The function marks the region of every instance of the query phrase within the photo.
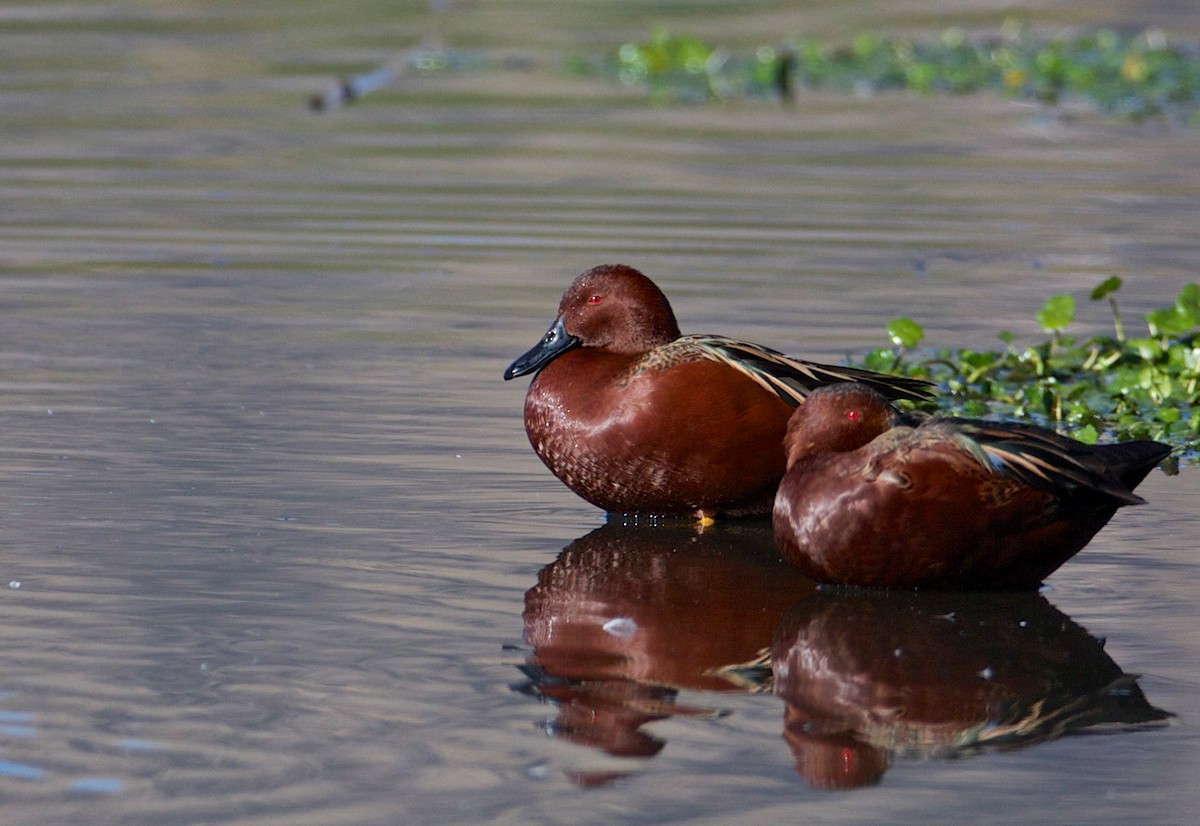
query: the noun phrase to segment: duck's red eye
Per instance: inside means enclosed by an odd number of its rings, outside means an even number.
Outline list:
[[[587,303],[594,305],[600,303],[604,297],[600,294],[593,294],[587,299]]]
[[[850,421],[855,421],[859,420],[860,416],[860,411],[853,409],[846,411],[846,418]]]

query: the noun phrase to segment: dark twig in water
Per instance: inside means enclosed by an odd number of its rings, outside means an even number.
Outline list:
[[[784,51],[780,56],[775,69],[774,84],[781,102],[786,105],[791,104],[795,102],[793,83],[793,79],[796,67],[796,55],[790,51]]]
[[[514,54],[499,54],[484,50],[470,49],[447,49],[438,38],[432,37],[412,48],[404,51],[373,69],[333,84],[310,98],[309,105],[312,110],[320,112],[330,111],[349,104],[406,76],[451,72],[494,70],[529,72],[543,67],[541,59],[533,56]]]
[[[319,112],[332,111],[386,85],[407,72],[411,64],[409,57],[410,53],[406,52],[401,56],[377,67],[365,73],[353,76],[332,85],[323,92],[313,95],[310,101],[310,108]]]

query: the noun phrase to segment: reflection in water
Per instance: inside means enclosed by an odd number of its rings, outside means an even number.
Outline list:
[[[797,603],[784,617],[771,652],[776,694],[786,701],[785,736],[795,755],[797,770],[813,787],[849,788],[877,783],[895,757],[953,757],[985,750],[1022,747],[1097,726],[1128,727],[1165,720],[1169,714],[1148,704],[1133,677],[1124,673],[1104,651],[1103,644],[1037,594],[974,594],[814,592]]]
[[[680,689],[720,692],[756,690],[770,684],[786,704],[784,735],[794,753],[798,772],[814,788],[850,788],[877,783],[896,757],[946,757],[1031,745],[1083,729],[1131,727],[1162,721],[1171,715],[1150,705],[1135,682],[1105,653],[1103,644],[1037,594],[823,591],[778,557],[766,523],[732,523],[701,530],[689,525],[644,528],[607,525],[571,543],[525,594],[525,637],[534,650],[521,667],[528,680],[515,688],[556,706],[556,718],[545,725],[552,735],[620,757],[652,758],[666,745],[642,727],[673,715],[714,716],[722,711],[678,704]],[[579,784],[601,784],[624,775],[620,772],[575,775]],[[769,671],[762,655],[772,638]]]
[[[744,689],[735,675],[719,669],[756,658],[770,642],[780,618],[799,596],[812,590],[814,584],[778,557],[766,522],[720,524],[704,530],[688,525],[641,528],[606,525],[573,542],[539,574],[538,583],[525,594],[525,637],[534,650],[522,670],[531,680],[518,688],[557,705],[557,718],[547,728],[557,736],[619,756],[648,757],[660,751],[665,743],[640,729],[645,723],[678,714],[718,714],[715,710],[682,707],[675,702],[679,688],[730,692]],[[588,775],[575,778],[582,783],[601,783],[618,775]]]

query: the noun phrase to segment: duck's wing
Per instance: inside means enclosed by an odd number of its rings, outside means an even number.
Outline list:
[[[763,346],[715,335],[688,335],[678,339],[667,347],[681,346],[693,349],[704,357],[722,362],[742,372],[792,406],[798,406],[812,390],[825,385],[846,382],[860,382],[872,386],[889,399],[927,400],[933,397],[932,384],[922,380],[888,375],[855,368],[829,365],[797,359]]]
[[[1134,452],[1139,463],[1151,467],[1171,452],[1169,446],[1153,442],[1130,443],[1123,445],[1089,445],[1038,426],[1007,422],[993,422],[934,415],[919,426],[927,432],[939,431],[949,434],[983,465],[1034,487],[1061,492],[1083,489],[1107,495],[1120,504],[1142,504],[1145,500],[1135,494],[1125,478]]]

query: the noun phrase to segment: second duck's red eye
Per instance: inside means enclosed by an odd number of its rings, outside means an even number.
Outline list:
[[[846,412],[846,418],[850,421],[857,421],[860,417],[860,412],[853,409]]]
[[[600,303],[604,297],[600,294],[593,294],[587,299],[587,303],[594,305]]]

